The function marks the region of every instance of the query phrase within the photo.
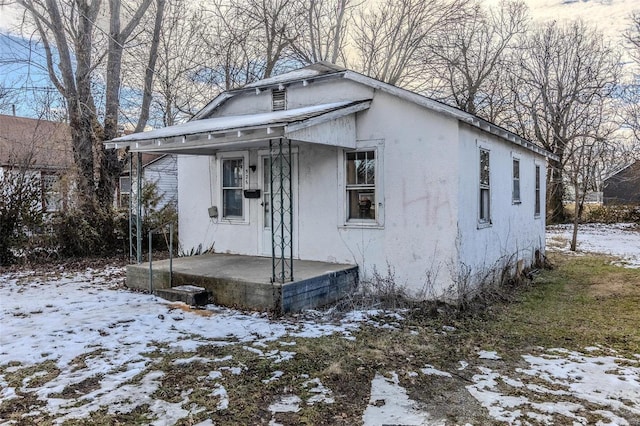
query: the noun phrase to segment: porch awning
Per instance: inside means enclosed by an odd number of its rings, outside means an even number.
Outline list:
[[[186,123],[146,132],[137,133],[117,138],[105,143],[106,148],[129,148],[134,152],[143,152],[206,155],[222,149],[244,148],[263,145],[266,140],[284,137],[297,141],[351,148],[355,148],[355,113],[369,108],[371,100],[367,99],[324,104],[287,110],[262,113],[194,120]]]

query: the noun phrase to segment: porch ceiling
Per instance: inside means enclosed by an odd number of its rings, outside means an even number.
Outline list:
[[[117,138],[105,143],[106,148],[129,148],[133,152],[145,152],[200,155],[212,154],[219,150],[240,149],[263,146],[266,140],[284,137],[301,142],[355,148],[355,137],[343,137],[336,137],[336,132],[351,131],[355,132],[355,117],[348,117],[358,112],[369,108],[371,100],[360,100],[332,103],[281,111],[195,120],[186,123],[146,132],[137,133]],[[330,132],[325,128],[331,120],[340,124]]]

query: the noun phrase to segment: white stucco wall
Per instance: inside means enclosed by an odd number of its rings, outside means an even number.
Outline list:
[[[377,147],[379,169],[376,174],[378,194],[379,226],[355,225],[346,222],[344,175],[344,150],[336,148],[312,147],[300,150],[300,258],[356,263],[361,267],[361,276],[372,277],[373,269],[386,276],[388,264],[392,268],[397,282],[406,286],[416,293],[425,290],[439,292],[449,283],[448,267],[455,262],[456,251],[450,234],[455,233],[456,222],[457,198],[451,196],[457,190],[457,121],[440,116],[387,94],[377,93],[369,110],[358,114],[357,144],[359,149]],[[428,288],[432,279],[438,277],[438,288]]]
[[[545,226],[545,193],[544,188],[546,163],[543,157],[491,135],[465,125],[460,124],[461,141],[460,148],[461,169],[458,196],[460,206],[458,244],[463,264],[460,273],[476,280],[483,278],[489,270],[495,267],[501,268],[507,264],[514,268],[518,260],[524,260],[524,266],[530,265],[536,250],[544,250]],[[479,222],[479,151],[481,147],[490,151],[490,171],[491,223],[487,226]],[[520,160],[520,202],[514,202],[512,197],[513,179],[513,158]],[[540,195],[541,211],[540,215],[535,215],[535,165],[540,165],[541,190]]]

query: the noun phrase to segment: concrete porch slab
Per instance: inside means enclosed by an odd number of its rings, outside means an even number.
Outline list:
[[[148,263],[127,266],[127,287],[155,291],[172,287],[190,285],[206,288],[216,304],[247,309],[276,310],[285,313],[322,306],[336,301],[353,291],[358,283],[358,267],[354,265],[298,260],[294,260],[294,281],[283,284],[270,283],[271,271],[271,258],[267,257],[220,254],[207,254],[173,259],[173,278],[169,280],[169,260],[153,261],[153,289],[150,288],[149,271]]]

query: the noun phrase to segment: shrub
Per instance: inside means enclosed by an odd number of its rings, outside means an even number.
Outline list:
[[[610,223],[631,222],[640,223],[640,206],[618,205],[611,205],[609,206],[598,206],[588,211],[586,215],[586,221],[594,223]]]
[[[116,222],[116,215],[110,207],[94,207],[81,210],[74,208],[59,213],[54,216],[51,224],[54,241],[59,254],[64,257],[82,257],[112,254],[122,247],[121,238],[118,231],[119,227]]]

